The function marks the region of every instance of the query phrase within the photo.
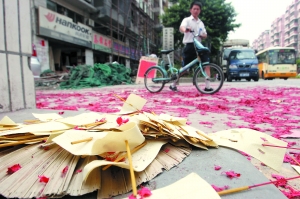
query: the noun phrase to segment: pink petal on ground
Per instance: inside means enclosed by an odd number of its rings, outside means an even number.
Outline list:
[[[228,185],[222,186],[224,187],[219,187],[215,185],[212,184],[211,186],[214,188],[216,192],[219,192],[227,189],[230,187]]]
[[[140,198],[148,197],[152,195],[151,190],[146,187],[142,187],[139,191],[138,189],[138,194],[142,197]]]
[[[228,172],[223,172],[220,174],[224,174],[225,173],[227,177],[231,179],[240,177],[241,174],[237,173],[236,173],[233,171],[226,171]]]

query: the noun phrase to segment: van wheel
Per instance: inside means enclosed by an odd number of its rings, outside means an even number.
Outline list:
[[[282,79],[287,80],[289,78],[284,78]]]
[[[227,74],[227,82],[232,82],[232,78],[230,74]]]
[[[251,81],[251,79],[250,78],[246,78],[247,81]]]

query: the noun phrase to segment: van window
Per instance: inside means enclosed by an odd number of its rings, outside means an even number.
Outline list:
[[[232,51],[229,56],[230,61],[231,60],[236,59],[234,60],[250,59],[255,59],[256,57],[254,53],[254,51],[246,51],[242,50],[244,51]]]

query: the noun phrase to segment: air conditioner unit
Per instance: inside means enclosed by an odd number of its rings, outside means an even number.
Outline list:
[[[94,20],[90,19],[88,19],[88,25],[94,27]]]

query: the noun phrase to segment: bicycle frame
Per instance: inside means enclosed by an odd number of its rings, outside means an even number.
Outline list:
[[[171,81],[174,81],[173,84],[178,82],[179,78],[188,70],[195,67],[195,70],[193,76],[193,84],[200,93],[207,94],[213,94],[219,91],[222,86],[224,81],[224,77],[223,73],[218,65],[211,63],[208,58],[206,62],[206,57],[210,51],[207,47],[205,47],[199,42],[197,36],[199,35],[194,35],[194,39],[193,42],[197,57],[196,59],[179,69],[175,68],[170,59],[170,53],[174,51],[174,49],[166,50],[161,51],[162,54],[167,56],[166,65],[163,59],[158,65],[150,67],[145,73],[144,77],[144,83],[147,90],[152,93],[156,93],[161,91],[164,88],[165,84]],[[176,91],[176,87],[170,85],[170,88],[172,91]]]
[[[171,63],[170,61],[169,54],[168,55],[168,60],[170,64],[169,65],[170,67],[168,71],[170,71],[172,75],[173,74],[178,74],[178,78],[186,71],[194,66],[197,62],[199,63],[198,67],[200,68],[201,72],[205,78],[209,78],[208,77],[204,70],[203,71],[202,62],[198,60],[199,58],[194,59],[194,60],[180,69],[179,70],[174,67]],[[173,79],[171,77],[167,77],[165,78],[153,78],[153,81],[169,81]],[[166,76],[167,76],[167,71],[161,65],[160,68],[162,68]]]
[[[201,60],[198,54],[196,59],[195,59],[191,62],[180,69],[179,70],[174,67],[171,62],[169,54],[167,54],[169,65],[170,67],[168,71],[170,71],[171,75],[175,75],[174,74],[178,75],[177,79],[186,71],[192,67],[198,62],[199,63],[198,67],[200,68],[202,75],[206,78],[204,79],[208,79],[208,76],[203,69]],[[199,35],[192,34],[194,35],[193,41],[195,50],[197,53],[197,50],[196,45],[201,46],[203,45],[195,38]],[[153,81],[168,81],[175,80],[171,78],[173,77],[169,77],[165,78],[153,78]],[[163,60],[161,66],[159,66],[163,71],[165,76],[169,76],[167,74],[167,72],[163,66],[164,63]],[[208,63],[210,62],[205,62],[205,64]]]

